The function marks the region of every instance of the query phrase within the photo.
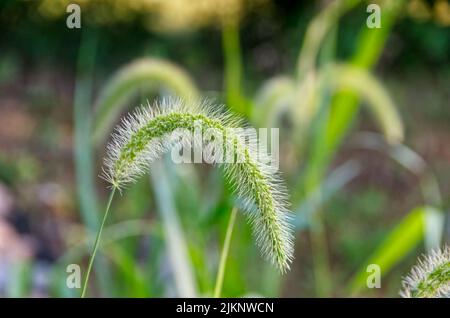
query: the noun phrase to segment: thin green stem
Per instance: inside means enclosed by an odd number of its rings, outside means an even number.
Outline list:
[[[228,256],[231,239],[234,226],[237,213],[237,209],[235,206],[232,210],[227,228],[224,244],[221,255],[219,267],[217,275],[215,289],[214,294],[214,298],[219,298],[222,290],[223,283],[226,265],[226,261]]]
[[[74,163],[76,182],[76,191],[81,219],[89,232],[95,231],[100,224],[97,196],[95,188],[95,178],[93,149],[89,142],[91,131],[91,101],[97,49],[99,38],[98,32],[89,28],[83,28],[77,60],[76,77],[73,105],[74,133]],[[99,288],[103,295],[110,295],[111,289],[110,270],[106,263],[105,259],[99,258],[96,263],[94,269],[96,273],[96,277]]]
[[[81,295],[81,298],[84,298],[85,296],[90,274],[93,264],[96,253],[98,249],[99,244],[101,235],[108,215],[111,204],[112,201],[117,187],[113,187],[109,197],[104,216],[96,237],[94,244],[93,250],[90,258],[88,267]]]

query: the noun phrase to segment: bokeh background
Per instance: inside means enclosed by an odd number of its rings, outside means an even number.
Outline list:
[[[241,114],[255,127],[280,127],[281,171],[289,189],[295,225],[295,258],[290,272],[283,275],[261,258],[252,238],[250,228],[242,214],[238,216],[231,243],[222,295],[232,297],[255,296],[288,297],[397,297],[403,277],[422,253],[450,241],[448,219],[450,179],[450,6],[448,0],[372,1],[171,0],[83,1],[46,0],[40,1],[2,0],[0,10],[0,297],[78,297],[80,290],[66,287],[67,264],[78,264],[85,269],[89,255],[89,243],[98,227],[108,193],[107,184],[98,178],[108,136],[120,116],[143,102],[170,95],[205,96]],[[115,199],[89,289],[89,296],[132,297],[211,296],[229,215],[235,199],[217,169],[204,165],[175,165],[164,159],[146,176]],[[66,7],[71,2],[81,6],[81,29],[68,29]],[[368,29],[366,7],[373,2],[381,6],[381,29]],[[381,288],[366,288],[367,264],[381,265]],[[119,97],[110,92],[117,88]]]

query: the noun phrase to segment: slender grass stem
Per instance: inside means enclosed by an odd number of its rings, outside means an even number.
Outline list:
[[[88,141],[89,140],[91,128],[90,121],[91,116],[90,101],[92,93],[92,83],[95,65],[95,60],[97,41],[97,35],[92,31],[88,29],[83,32],[80,45],[77,66],[77,73],[75,86],[73,106],[74,114],[74,136],[75,150],[74,159],[76,176],[77,192],[80,207],[80,211],[82,219],[88,229],[93,231],[97,228],[99,223],[97,206],[97,202],[95,194],[94,174],[92,150]]]
[[[112,190],[109,197],[104,216],[96,237],[94,244],[93,250],[90,258],[84,283],[81,295],[81,299],[85,297],[85,295],[91,271],[95,257],[99,245],[100,239],[109,211],[116,189],[117,188],[113,186]]]
[[[91,131],[91,101],[94,75],[98,42],[100,41],[98,32],[89,28],[83,28],[78,55],[77,61],[75,86],[73,104],[74,136],[74,165],[76,181],[76,189],[81,219],[84,225],[90,233],[98,228],[100,221],[94,175],[94,162],[93,149],[89,142]],[[106,260],[100,257],[96,263],[94,269],[96,273],[96,280],[102,295],[110,296],[112,291],[110,268],[106,264]],[[74,290],[67,290],[74,296],[77,295],[71,293]]]
[[[224,277],[226,265],[226,261],[228,256],[231,239],[234,226],[237,213],[237,209],[235,206],[232,210],[227,228],[224,244],[221,255],[219,267],[217,275],[215,288],[214,293],[214,298],[219,298],[221,293]]]
[[[173,189],[171,185],[168,173],[169,169],[176,169],[175,164],[170,165],[166,160],[156,160],[152,165],[152,172],[150,175],[150,179],[153,186],[155,202],[161,219],[168,259],[173,272],[173,277],[176,290],[178,296],[184,298],[193,298],[198,297],[198,291],[193,268],[189,253],[188,243],[175,203]]]

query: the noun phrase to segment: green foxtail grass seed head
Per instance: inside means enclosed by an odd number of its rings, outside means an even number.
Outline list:
[[[108,146],[107,155],[104,161],[103,177],[116,188],[121,189],[127,184],[133,182],[150,169],[150,163],[175,147],[177,142],[181,144],[182,140],[175,141],[170,135],[179,128],[193,132],[197,123],[201,122],[202,129],[215,129],[222,133],[225,138],[226,147],[233,147],[234,153],[244,159],[238,162],[230,163],[218,163],[223,171],[226,180],[231,184],[234,191],[243,202],[244,210],[252,226],[254,235],[263,255],[274,263],[283,274],[288,270],[293,257],[292,229],[290,223],[290,216],[285,188],[275,168],[269,165],[263,160],[252,142],[246,143],[244,138],[249,138],[232,129],[245,126],[239,118],[223,111],[220,107],[211,105],[206,102],[202,102],[195,106],[185,104],[181,99],[165,99],[151,106],[141,107],[123,119],[121,124],[116,129]],[[194,139],[191,143],[195,146],[199,145],[199,141]]]
[[[418,264],[412,269],[410,273],[403,281],[403,289],[400,293],[401,296],[407,298],[450,298],[450,246],[447,246],[441,250],[435,250],[418,262]]]

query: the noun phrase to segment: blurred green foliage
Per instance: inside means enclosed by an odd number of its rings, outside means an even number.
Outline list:
[[[90,122],[96,119],[93,107],[109,79],[122,67],[140,58],[157,59],[187,73],[201,94],[225,103],[232,109],[247,116],[249,121],[271,123],[282,128],[282,168],[290,190],[298,230],[296,258],[292,271],[284,278],[263,261],[252,243],[250,229],[238,214],[229,253],[222,296],[397,296],[400,278],[422,249],[420,243],[433,241],[430,234],[442,232],[443,241],[449,240],[443,228],[450,201],[440,196],[449,189],[448,137],[437,148],[435,156],[422,150],[423,158],[399,144],[381,146],[387,156],[374,164],[370,155],[365,157],[351,148],[347,134],[354,135],[359,128],[371,130],[373,119],[364,113],[356,120],[360,103],[357,92],[351,87],[335,92],[327,84],[319,85],[311,112],[299,113],[299,102],[305,102],[301,84],[314,86],[315,76],[340,61],[361,69],[372,77],[374,69],[382,88],[389,92],[405,124],[405,144],[421,145],[415,140],[440,121],[448,135],[448,80],[450,74],[450,30],[431,17],[419,21],[409,5],[384,12],[381,31],[367,30],[365,2],[342,1],[345,8],[332,13],[329,30],[319,42],[308,69],[311,75],[298,71],[305,55],[301,55],[308,28],[328,8],[318,1],[268,1],[232,22],[208,27],[210,23],[183,28],[183,32],[162,32],[143,25],[141,18],[99,23],[96,19],[86,19],[81,30],[67,30],[63,13],[49,19],[38,10],[39,2],[7,0],[0,3],[0,110],[6,109],[7,97],[26,101],[26,111],[37,119],[39,130],[27,146],[17,141],[12,151],[1,136],[0,181],[23,201],[16,205],[31,212],[27,214],[34,232],[42,231],[39,217],[29,216],[31,213],[43,213],[49,208],[30,200],[30,186],[41,187],[40,180],[61,180],[60,175],[78,175],[65,179],[59,184],[73,199],[50,215],[62,233],[49,239],[59,247],[50,253],[51,282],[46,291],[51,297],[78,296],[78,290],[68,290],[65,285],[65,264],[87,262],[89,234],[96,229],[105,185],[96,178],[108,129],[95,145]],[[235,203],[227,184],[209,167],[175,166],[165,161],[153,180],[141,180],[126,190],[113,209],[101,248],[95,280],[92,281],[92,295],[135,298],[184,295],[211,296],[229,215]],[[11,276],[5,296],[30,296],[40,259],[23,260]],[[383,267],[383,289],[365,290],[366,263],[377,263]],[[133,86],[133,92],[120,107],[138,105],[146,99],[171,93],[161,88],[151,91]],[[42,73],[59,73],[69,89],[54,87],[31,76]],[[410,105],[405,100],[422,100],[415,94],[428,96],[422,101],[428,104]],[[106,126],[111,126],[125,108],[118,108]],[[43,167],[49,159],[62,164],[46,170]],[[381,149],[366,139],[363,144],[368,149]],[[425,214],[437,214],[436,222],[427,221]],[[353,157],[360,161],[358,166],[348,160]],[[65,141],[75,135],[73,146]],[[275,113],[255,108],[262,105]],[[75,168],[72,168],[72,154],[75,153]],[[294,113],[285,105],[292,102]],[[415,176],[405,176],[404,168]],[[43,249],[51,244],[43,240]]]

